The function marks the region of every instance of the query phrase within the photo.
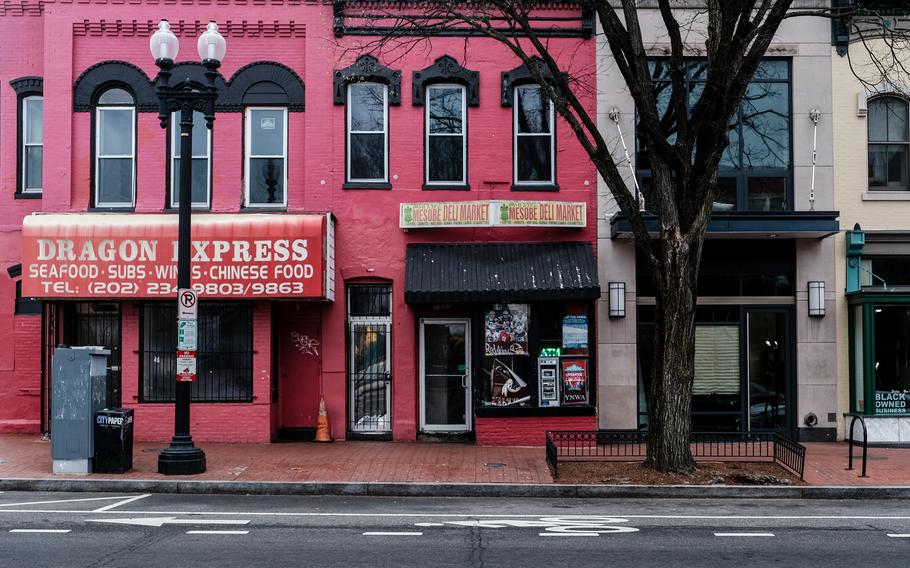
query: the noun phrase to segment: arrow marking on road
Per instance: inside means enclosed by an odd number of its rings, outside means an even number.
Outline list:
[[[202,524],[225,525],[245,525],[249,523],[249,520],[211,519],[178,519],[175,517],[145,517],[147,518],[103,519],[87,519],[86,522],[91,522],[121,524],[155,527],[160,527],[166,524],[170,524],[197,525]]]

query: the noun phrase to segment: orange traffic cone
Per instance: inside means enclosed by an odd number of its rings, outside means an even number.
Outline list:
[[[319,411],[317,422],[317,427],[315,439],[316,442],[331,442],[333,441],[331,436],[325,405],[324,397],[320,396]]]

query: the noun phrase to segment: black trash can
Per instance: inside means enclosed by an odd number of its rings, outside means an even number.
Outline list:
[[[94,430],[94,460],[92,469],[94,473],[124,473],[132,469],[133,435],[133,409],[123,408],[115,408],[96,411]]]

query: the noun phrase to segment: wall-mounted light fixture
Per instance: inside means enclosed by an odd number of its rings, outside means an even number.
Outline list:
[[[609,313],[609,317],[625,317],[625,282],[608,282]]]
[[[808,284],[808,312],[809,316],[813,316],[820,317],[825,315],[825,283],[822,281],[810,281]]]

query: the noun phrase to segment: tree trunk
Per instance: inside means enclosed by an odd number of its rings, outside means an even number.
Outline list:
[[[656,275],[658,293],[656,311],[654,357],[648,394],[649,428],[646,466],[663,472],[690,473],[696,467],[690,451],[691,419],[690,415],[694,373],[696,287],[701,244],[694,246],[677,234],[666,236],[659,244],[660,268]]]

